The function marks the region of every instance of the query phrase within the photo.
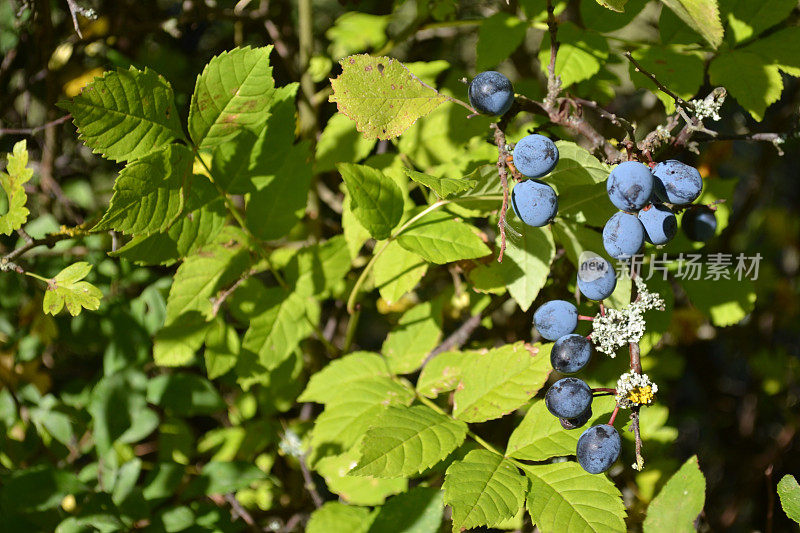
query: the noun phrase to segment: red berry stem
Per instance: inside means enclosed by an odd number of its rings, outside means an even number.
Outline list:
[[[580,320],[589,321],[593,321],[594,319],[594,317],[583,315],[578,315],[578,319]]]
[[[592,392],[602,392],[614,394],[617,392],[615,388],[591,388]]]
[[[615,419],[618,413],[620,408],[619,404],[616,404],[614,410],[612,413],[608,423],[606,424],[613,427]]]

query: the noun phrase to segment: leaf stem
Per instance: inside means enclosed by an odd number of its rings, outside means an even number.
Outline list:
[[[49,279],[34,273],[33,272],[25,271],[24,274],[30,277],[37,279],[46,283],[49,285],[52,281]]]
[[[475,433],[468,429],[467,433],[469,437],[489,451],[502,456],[504,455],[493,446]],[[434,410],[440,414],[447,416],[450,418],[456,420],[453,416],[442,409],[439,406],[429,399],[423,396],[415,391],[415,393],[420,402]]]

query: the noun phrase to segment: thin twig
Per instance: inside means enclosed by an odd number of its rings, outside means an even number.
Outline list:
[[[306,463],[306,455],[304,454],[298,458],[304,480],[304,486],[309,493],[316,508],[319,508],[323,505],[324,501],[318,492],[314,481],[310,471]]]
[[[641,73],[654,82],[657,88],[672,98],[675,102],[677,106],[689,111],[693,111],[694,107],[668,88],[656,78],[653,74],[648,71],[637,61],[633,58],[630,51],[626,51],[624,55],[634,66],[636,71]]]
[[[230,504],[234,518],[239,517],[243,519],[245,523],[252,527],[257,526],[256,522],[246,509],[240,504],[233,493],[229,493],[224,496],[225,500]]]
[[[78,13],[82,12],[82,8],[77,4],[75,0],[66,0],[71,16],[74,28],[79,38],[83,39],[83,37],[77,17]]]
[[[499,177],[503,191],[503,200],[498,219],[498,226],[500,233],[501,243],[497,261],[502,262],[506,245],[506,236],[505,227],[509,196],[507,163],[505,145],[505,134],[498,124],[493,124],[495,142],[498,147],[498,159],[497,164]]]
[[[50,127],[59,125],[72,119],[71,113],[36,127],[24,128],[0,128],[0,137],[7,135],[26,135],[31,136]]]

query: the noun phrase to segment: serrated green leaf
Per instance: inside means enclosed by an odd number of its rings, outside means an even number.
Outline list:
[[[723,1],[720,6],[723,19],[727,22],[728,30],[728,37],[733,39],[734,43],[740,43],[760,34],[767,29],[784,21],[797,6],[796,0],[762,0],[758,2],[753,2],[734,0]]]
[[[171,367],[186,365],[192,362],[196,351],[201,347],[212,324],[205,319],[197,310],[180,315],[177,319],[161,328],[155,335],[153,350],[153,358],[156,365]]]
[[[382,346],[381,350],[392,372],[401,374],[413,372],[420,367],[426,357],[437,345],[441,337],[441,304],[435,301],[421,303],[406,311],[398,322],[398,326],[388,335]]]
[[[364,54],[344,58],[340,62],[343,70],[340,76],[331,80],[333,92],[328,101],[336,103],[339,111],[356,122],[357,129],[369,138],[390,139],[399,135],[413,124],[419,118],[426,115],[445,101],[446,97],[422,82],[415,76],[398,60],[386,57],[375,57]]]
[[[725,87],[741,106],[747,110],[756,121],[761,121],[767,108],[779,99],[783,88],[783,83],[778,66],[770,63],[757,54],[743,50],[732,50],[721,54],[714,58],[709,67],[709,75],[712,84]]]
[[[800,523],[800,486],[794,476],[786,475],[780,481],[777,487],[777,491],[780,498],[782,508],[788,517],[796,522]]]
[[[339,391],[336,397],[329,402],[321,415],[316,419],[311,440],[312,448],[317,449],[324,446],[329,448],[338,446],[343,450],[350,448],[378,418],[389,405],[409,405],[413,399],[414,393],[405,386],[389,378],[380,375],[351,382],[347,389]]]
[[[7,199],[8,207],[7,212],[0,217],[0,233],[8,235],[20,228],[27,220],[30,211],[25,207],[27,200],[27,195],[23,185],[30,180],[34,170],[27,168],[28,156],[26,140],[15,143],[12,153],[8,154],[6,172],[0,172],[0,183]]]
[[[543,399],[533,403],[523,419],[510,436],[506,451],[506,456],[518,459],[537,461],[543,461],[556,456],[574,455],[579,437],[583,430],[577,429],[568,431],[564,429],[558,419],[547,410]],[[615,404],[613,397],[595,397],[592,403],[592,415],[591,420],[585,427],[606,421]]]
[[[337,168],[341,174],[350,197],[350,209],[362,226],[376,239],[381,240],[389,237],[393,228],[399,223],[403,212],[403,194],[399,187],[394,181],[379,170],[363,165],[358,165],[347,163],[339,163]]]
[[[545,383],[551,370],[549,355],[551,344],[536,344],[530,349],[522,342],[517,342],[475,356],[463,372],[461,382],[454,396],[453,417],[468,422],[481,422],[502,417],[520,407],[530,400]]]
[[[418,405],[410,407],[389,407],[369,429],[361,443],[359,463],[350,471],[354,475],[369,475],[382,478],[408,477],[422,472],[443,460],[466,439],[467,425],[437,412],[427,406]]]
[[[670,478],[658,494],[649,505],[643,527],[645,533],[675,532],[675,533],[696,531],[695,522],[703,510],[705,499],[706,482],[698,464],[697,456],[693,456]]]
[[[632,55],[643,67],[676,94],[687,100],[691,99],[698,91],[703,83],[705,67],[703,54],[696,52],[681,51],[663,46],[650,46],[635,50]],[[655,84],[646,76],[636,71],[635,67],[631,63],[630,70],[631,80],[639,87],[643,87],[652,91],[664,105],[667,113],[672,113],[676,110],[673,98],[659,90]]]
[[[444,392],[455,390],[462,377],[464,369],[468,367],[476,356],[476,352],[459,352],[444,352],[431,359],[423,368],[417,382],[417,392],[429,398],[434,398]]]
[[[49,280],[43,301],[43,312],[56,316],[65,306],[72,316],[77,316],[83,308],[93,311],[99,309],[102,292],[96,287],[88,282],[81,280],[87,276],[93,267],[85,262],[79,262],[65,268],[53,278]]]
[[[94,152],[114,161],[132,161],[162,148],[174,140],[184,138],[171,86],[162,76],[147,68],[143,72],[131,67],[127,70],[121,69],[107,72],[84,87],[71,102],[63,102],[58,105],[70,112],[82,140]]]
[[[444,199],[452,197],[459,193],[474,189],[478,181],[467,177],[457,179],[455,178],[437,177],[404,168],[404,171],[409,178],[433,190],[439,198]]]
[[[266,120],[275,95],[275,88],[269,58],[272,49],[271,45],[259,48],[237,48],[214,57],[206,66],[197,79],[191,101],[189,116],[189,131],[194,144],[201,148],[208,148],[216,146],[230,139],[243,129],[257,134]]]
[[[792,76],[800,77],[800,29],[796,26],[791,26],[774,32],[746,47],[742,50],[759,55],[766,63],[777,66],[782,71]]]
[[[206,333],[205,342],[204,358],[206,371],[209,379],[214,379],[225,374],[230,370],[235,367],[240,351],[240,338],[238,333],[232,325],[228,324],[218,316]]]
[[[311,298],[277,287],[273,287],[266,290],[266,298],[261,304],[267,310],[252,319],[242,341],[242,348],[257,355],[259,363],[267,370],[272,370],[287,358],[297,347],[299,343],[313,331],[312,324],[318,319],[319,307],[317,302]]]
[[[527,480],[519,472],[512,462],[499,455],[479,448],[468,453],[463,460],[454,462],[447,470],[443,486],[444,494],[444,503],[450,505],[453,511],[453,532],[484,525],[493,526],[517,513],[524,503],[527,486]]]
[[[559,160],[552,172],[542,179],[560,192],[571,186],[598,184],[606,181],[612,167],[602,162],[585,149],[572,142],[560,140],[555,142],[559,152]],[[563,207],[561,200],[559,199],[560,212]]]
[[[418,486],[403,494],[396,495],[380,508],[370,528],[368,533],[382,533],[390,531],[394,533],[438,533],[442,519],[443,505],[443,492],[437,488]]]
[[[316,172],[323,172],[334,170],[336,163],[345,162],[357,163],[370,154],[377,141],[363,136],[356,129],[355,123],[346,116],[340,113],[336,113],[329,120],[320,136],[316,149]]]
[[[593,475],[586,472],[575,461],[542,465],[531,465],[522,467],[530,482],[530,488],[527,500],[527,508],[534,523],[544,533],[625,532],[625,507],[619,490],[604,475]]]
[[[562,86],[567,87],[571,85],[591,78],[599,72],[602,64],[608,59],[609,49],[607,40],[601,35],[583,30],[571,22],[559,23],[558,32],[559,47],[555,67],[555,74],[561,78]],[[545,32],[538,56],[542,71],[546,72],[549,65],[550,51],[550,36]]]
[[[169,229],[184,211],[190,188],[195,184],[202,187],[202,181],[208,182],[206,177],[192,175],[193,153],[183,145],[172,144],[128,164],[120,173],[114,184],[114,192],[108,210],[93,231],[117,230],[125,234],[147,235],[156,232],[163,232]]]
[[[326,403],[335,401],[339,390],[346,389],[354,382],[375,376],[391,377],[386,361],[381,355],[370,352],[353,352],[339,359],[334,360],[321,370],[312,375],[306,388],[297,401],[308,402]]]
[[[598,4],[611,10],[618,12],[624,12],[624,7],[628,0],[596,0],[597,4]]]
[[[312,245],[301,250],[293,256],[286,268],[285,281],[295,288],[295,292],[302,296],[317,296],[322,299],[328,297],[333,289],[345,278],[350,268],[351,260],[346,240],[342,235],[337,235],[324,242]]]
[[[523,42],[528,26],[526,22],[514,16],[504,12],[498,12],[482,21],[479,29],[476,53],[476,71],[489,70],[507,58]],[[501,40],[497,37],[502,35]]]
[[[470,225],[455,220],[450,214],[440,211],[435,211],[426,215],[409,226],[397,238],[398,243],[405,248],[421,256],[428,261],[438,264],[444,264],[455,261],[478,258],[489,254],[490,250],[477,234],[472,230]]]
[[[426,272],[428,267],[427,262],[418,255],[405,249],[396,241],[391,241],[375,261],[373,271],[376,286],[382,298],[391,304],[398,301],[404,295],[415,288]]]
[[[342,500],[353,505],[382,505],[388,496],[404,492],[408,489],[408,480],[404,478],[385,479],[368,476],[350,476],[349,472],[358,460],[359,454],[358,449],[360,444],[356,443],[351,449],[339,455],[325,457],[317,461],[313,468],[325,479],[328,490],[340,496]]]
[[[374,517],[369,508],[357,507],[337,502],[326,502],[323,506],[312,513],[306,528],[306,533],[366,533]]]
[[[662,0],[660,1],[673,11],[680,19],[697,32],[715,49],[721,44],[723,37],[724,30],[720,19],[718,3],[717,0]]]
[[[527,311],[544,285],[550,273],[550,265],[555,255],[555,245],[553,239],[552,232],[549,227],[540,228],[529,226],[521,221],[509,210],[509,217],[507,221],[507,239],[503,262],[496,267],[499,274],[505,283],[509,292],[523,311]]]

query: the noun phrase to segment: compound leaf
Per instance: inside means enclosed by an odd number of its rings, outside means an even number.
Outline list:
[[[524,471],[531,482],[527,500],[527,508],[534,523],[544,533],[625,532],[625,507],[619,490],[604,475],[593,475],[586,472],[576,462],[564,462],[552,464],[523,466]]]
[[[416,122],[419,118],[428,114],[446,100],[447,98],[412,74],[400,61],[387,57],[378,57],[363,54],[346,57],[340,61],[343,70],[339,77],[330,80],[334,92],[328,100],[337,104],[339,112],[355,120],[357,129],[369,138],[388,139],[398,136]]]
[[[493,526],[515,515],[523,505],[528,482],[519,472],[512,462],[499,455],[479,448],[468,453],[463,460],[454,462],[447,470],[443,486],[444,494],[444,502],[452,507],[453,532],[482,525]]]
[[[370,475],[383,478],[408,477],[419,473],[437,464],[464,442],[467,430],[466,424],[439,413],[426,406],[418,405],[410,407],[389,407],[366,433],[361,445],[361,455],[357,465],[350,473],[357,475]]]
[[[242,130],[247,130],[257,134],[268,117],[268,112],[273,102],[275,90],[269,58],[272,49],[272,45],[259,48],[244,47],[225,52],[211,59],[197,79],[191,102],[189,116],[189,132],[194,143],[201,148],[208,148],[216,146],[230,139]]]
[[[43,311],[52,315],[58,314],[65,305],[71,316],[77,316],[83,308],[96,311],[99,307],[102,293],[98,288],[86,281],[80,281],[88,275],[92,268],[91,264],[84,262],[79,262],[65,268],[53,278],[48,281],[48,286],[43,301]]]
[[[522,342],[516,342],[476,356],[464,370],[460,384],[454,396],[453,417],[468,422],[481,422],[502,417],[523,405],[533,397],[546,381],[551,369],[549,358],[550,344],[542,345],[537,343],[531,350]]]
[[[26,140],[15,143],[12,153],[8,154],[6,172],[0,172],[0,185],[5,193],[8,204],[8,211],[0,217],[0,233],[8,235],[20,228],[27,220],[30,211],[25,207],[27,202],[27,196],[23,185],[30,180],[34,170],[27,168],[28,156]]]

